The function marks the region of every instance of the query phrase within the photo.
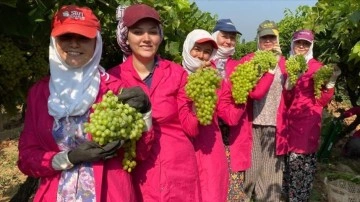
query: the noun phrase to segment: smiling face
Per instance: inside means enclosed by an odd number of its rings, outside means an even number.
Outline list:
[[[68,65],[74,68],[78,68],[81,67],[87,63],[93,56],[95,49],[96,42],[96,38],[88,38],[81,35],[75,34],[65,34],[57,37],[55,37],[55,45],[58,53],[62,60]]]
[[[219,34],[217,36],[216,41],[218,45],[218,46],[226,48],[230,48],[235,47],[236,41],[236,32],[229,32],[219,31]]]
[[[141,60],[152,60],[157,52],[158,49],[161,42],[160,30],[159,27],[158,22],[155,21],[151,19],[143,19],[138,22],[131,27],[129,28],[128,39],[127,41],[131,49],[134,56]]]
[[[273,49],[277,43],[277,37],[274,35],[266,35],[259,38],[259,46],[260,50],[264,50],[268,51]]]
[[[210,58],[212,54],[213,50],[213,46],[212,46],[211,42],[206,42],[202,43],[195,43],[193,47],[190,52],[190,54],[192,57],[197,58],[203,61],[207,61],[211,59]]]
[[[293,50],[296,55],[304,55],[308,52],[311,45],[312,44],[308,41],[304,40],[296,40],[298,41],[294,41],[294,50]]]

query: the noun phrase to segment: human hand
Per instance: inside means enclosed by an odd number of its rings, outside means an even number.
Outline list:
[[[109,143],[102,147],[98,144],[92,141],[87,141],[81,144],[76,148],[68,152],[68,157],[69,161],[73,164],[76,164],[84,162],[91,162],[98,161],[98,160],[111,158],[115,156],[118,149],[123,145],[124,141],[122,140],[118,140]]]
[[[336,81],[338,77],[341,73],[341,69],[335,64],[334,66],[333,64],[333,73],[329,80],[329,81],[326,85],[326,86],[329,90],[329,88],[334,88],[335,86]]]
[[[149,98],[143,90],[138,86],[135,87],[125,88],[124,87],[118,96],[119,100],[123,101],[122,102],[127,104],[139,111],[140,113],[144,113],[148,112],[151,108],[151,104]]]
[[[273,74],[275,74],[275,68],[271,69],[268,69],[268,73]]]
[[[211,62],[209,61],[203,61],[202,63],[202,67],[207,67],[211,66]]]
[[[341,69],[336,65],[334,65],[333,68],[333,72],[332,77],[336,78],[334,79],[336,80],[339,75],[340,77],[341,71]]]
[[[277,44],[279,43],[275,44],[272,50],[272,52],[273,52],[277,55],[281,55],[282,53],[281,49],[279,44]]]

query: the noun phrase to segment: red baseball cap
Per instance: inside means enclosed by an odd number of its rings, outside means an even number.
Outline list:
[[[73,33],[78,34],[84,36],[88,38],[96,38],[97,32],[101,29],[99,21],[90,8],[86,7],[80,7],[73,5],[62,6],[62,8],[56,12],[53,18],[52,25],[52,29],[51,36],[56,37],[68,33]]]
[[[130,27],[140,20],[146,18],[150,18],[160,23],[160,17],[157,11],[153,8],[145,4],[135,4],[128,7],[124,10],[123,22],[125,26]]]
[[[211,37],[202,38],[196,41],[196,43],[201,44],[201,43],[210,42],[213,47],[213,48],[218,49],[218,46],[214,39],[210,36]]]

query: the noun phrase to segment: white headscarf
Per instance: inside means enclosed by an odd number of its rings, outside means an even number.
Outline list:
[[[102,40],[99,30],[96,39],[96,48],[93,57],[84,65],[78,68],[74,68],[66,64],[64,60],[62,60],[55,46],[55,38],[51,36],[49,50],[50,74],[50,81],[49,85],[50,91],[50,95],[48,99],[48,111],[50,115],[54,117],[56,124],[61,118],[65,117],[83,115],[91,106],[94,102],[99,91],[100,79],[100,71],[105,74],[105,69],[99,65],[102,52]]]
[[[182,65],[184,68],[189,74],[194,72],[205,62],[197,58],[192,57],[190,53],[196,42],[201,39],[209,39],[215,42],[209,32],[206,31],[201,29],[195,29],[188,34],[185,40],[183,45],[182,58],[183,58]],[[213,58],[216,53],[217,49],[215,48],[214,48],[209,60]]]
[[[310,45],[308,52],[304,55],[304,57],[307,63],[313,58],[313,48],[314,42],[312,41],[313,42],[308,41],[311,43],[311,47]],[[295,55],[294,48],[294,42],[292,39],[291,44],[290,56],[291,55]]]
[[[232,56],[235,52],[235,47],[226,48],[224,47],[218,46],[218,49],[214,57],[213,56],[213,60],[222,59],[226,59]],[[212,35],[213,39],[217,42],[217,37],[220,32],[219,30],[215,32]]]

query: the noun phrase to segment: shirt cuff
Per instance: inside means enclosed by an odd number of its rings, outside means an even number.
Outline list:
[[[326,84],[326,88],[329,89],[330,89],[335,87],[335,83],[337,82],[334,81],[330,81]]]
[[[145,113],[141,115],[143,115],[143,119],[145,122],[145,128],[143,132],[146,132],[150,130],[152,126],[152,110],[149,111]]]
[[[70,151],[63,151],[58,153],[53,157],[52,162],[52,167],[56,170],[66,170],[72,168],[74,165],[69,161],[68,156],[68,152]]]

